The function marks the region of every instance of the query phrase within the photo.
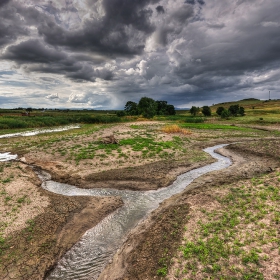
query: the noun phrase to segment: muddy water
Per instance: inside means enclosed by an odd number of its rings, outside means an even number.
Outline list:
[[[231,163],[230,159],[213,152],[217,149],[226,145],[219,145],[203,150],[218,160],[211,164],[188,172],[177,177],[176,181],[168,187],[153,191],[130,191],[110,189],[80,189],[70,185],[62,184],[46,179],[42,186],[46,190],[59,194],[70,196],[121,196],[124,202],[124,206],[108,216],[92,229],[87,231],[79,242],[68,251],[48,277],[47,280],[62,279],[71,279],[80,280],[97,279],[101,272],[108,263],[125,239],[129,231],[133,228],[153,210],[157,208],[162,201],[184,190],[195,179],[211,171],[218,170],[228,167]]]

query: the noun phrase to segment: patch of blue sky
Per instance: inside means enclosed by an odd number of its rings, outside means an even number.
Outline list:
[[[17,72],[13,71],[7,70],[9,71],[0,71],[0,77],[1,77],[5,75],[12,75],[16,73]]]

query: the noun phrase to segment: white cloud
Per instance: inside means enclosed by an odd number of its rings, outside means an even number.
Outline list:
[[[55,94],[51,94],[45,97],[48,99],[52,100],[59,99],[59,97],[57,93]]]

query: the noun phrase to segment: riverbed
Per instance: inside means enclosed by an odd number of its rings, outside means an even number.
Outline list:
[[[55,193],[70,196],[120,196],[124,202],[124,206],[119,209],[105,218],[95,227],[87,231],[79,242],[71,248],[59,262],[55,269],[51,272],[47,279],[51,280],[58,279],[97,279],[99,275],[112,258],[114,254],[124,241],[129,231],[146,218],[153,210],[157,208],[162,201],[186,189],[189,184],[195,179],[209,172],[222,169],[228,167],[231,163],[230,159],[221,155],[216,153],[215,150],[223,147],[226,145],[219,145],[203,150],[218,160],[215,163],[199,168],[190,171],[177,177],[173,184],[165,188],[153,191],[135,191],[108,189],[81,189],[71,185],[63,184],[48,180],[48,177],[40,177],[44,180],[42,187],[47,190]]]

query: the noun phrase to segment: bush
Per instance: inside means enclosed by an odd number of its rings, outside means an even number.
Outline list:
[[[224,109],[221,114],[221,118],[225,119],[229,118],[231,114],[230,113],[228,110]]]
[[[208,106],[203,106],[202,109],[202,114],[205,116],[211,116],[211,108]]]
[[[178,125],[166,125],[168,126],[164,126],[162,129],[162,131],[169,134],[172,133],[176,133],[191,134],[191,132],[189,130],[180,128]]]
[[[185,122],[190,123],[203,123],[205,122],[205,118],[201,117],[189,117],[185,119]]]
[[[115,114],[119,117],[122,117],[126,115],[124,111],[119,111]]]
[[[223,107],[218,107],[216,111],[216,114],[220,116],[221,116],[222,112],[226,109]]]

